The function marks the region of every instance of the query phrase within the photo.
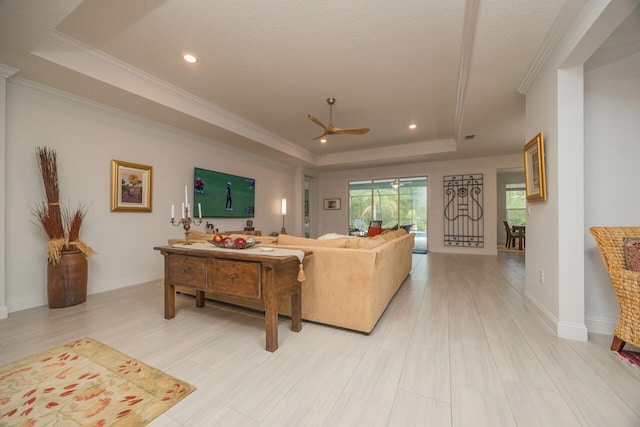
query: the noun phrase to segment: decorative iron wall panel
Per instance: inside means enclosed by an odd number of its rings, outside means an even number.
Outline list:
[[[483,189],[483,174],[444,175],[443,189],[444,197],[444,246],[473,247],[484,247]]]

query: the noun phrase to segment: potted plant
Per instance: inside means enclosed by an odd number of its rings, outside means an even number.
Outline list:
[[[44,185],[47,201],[36,205],[32,212],[37,221],[43,228],[49,238],[48,245],[47,292],[49,308],[62,308],[86,302],[88,270],[88,260],[95,251],[79,239],[80,230],[86,214],[86,207],[80,204],[75,210],[69,207],[61,208],[59,200],[59,190],[57,168],[57,155],[53,149],[45,147],[36,147],[36,152]]]

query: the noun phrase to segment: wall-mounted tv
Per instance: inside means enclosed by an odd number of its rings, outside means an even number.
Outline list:
[[[196,167],[194,171],[194,206],[201,205],[202,217],[219,218],[224,217],[243,218],[254,217],[255,211],[255,179],[218,172]]]

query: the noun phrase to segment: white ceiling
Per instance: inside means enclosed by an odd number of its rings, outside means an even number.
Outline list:
[[[69,92],[198,134],[288,164],[321,169],[460,158],[519,153],[529,136],[524,134],[524,89],[531,78],[527,71],[559,36],[577,2],[558,0],[396,0],[392,1],[350,0],[299,1],[265,0],[242,1],[232,0],[52,0],[46,1],[0,0],[0,63],[19,69],[16,76]],[[305,117],[310,112],[327,124],[329,120],[328,96],[337,99],[333,112],[333,125],[344,128],[370,127],[368,135],[330,137],[326,144],[310,140],[323,131]],[[200,61],[190,65],[181,59],[184,52],[193,52]],[[417,130],[408,130],[409,123],[417,123]],[[475,135],[469,142],[464,136]]]

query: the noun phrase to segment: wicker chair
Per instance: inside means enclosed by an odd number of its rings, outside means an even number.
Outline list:
[[[610,350],[619,351],[624,347],[625,343],[629,343],[640,348],[640,272],[627,270],[623,245],[624,237],[640,238],[640,227],[591,227],[590,231],[597,243],[604,265],[607,270],[620,307],[620,316],[617,324],[613,332],[614,336]]]

